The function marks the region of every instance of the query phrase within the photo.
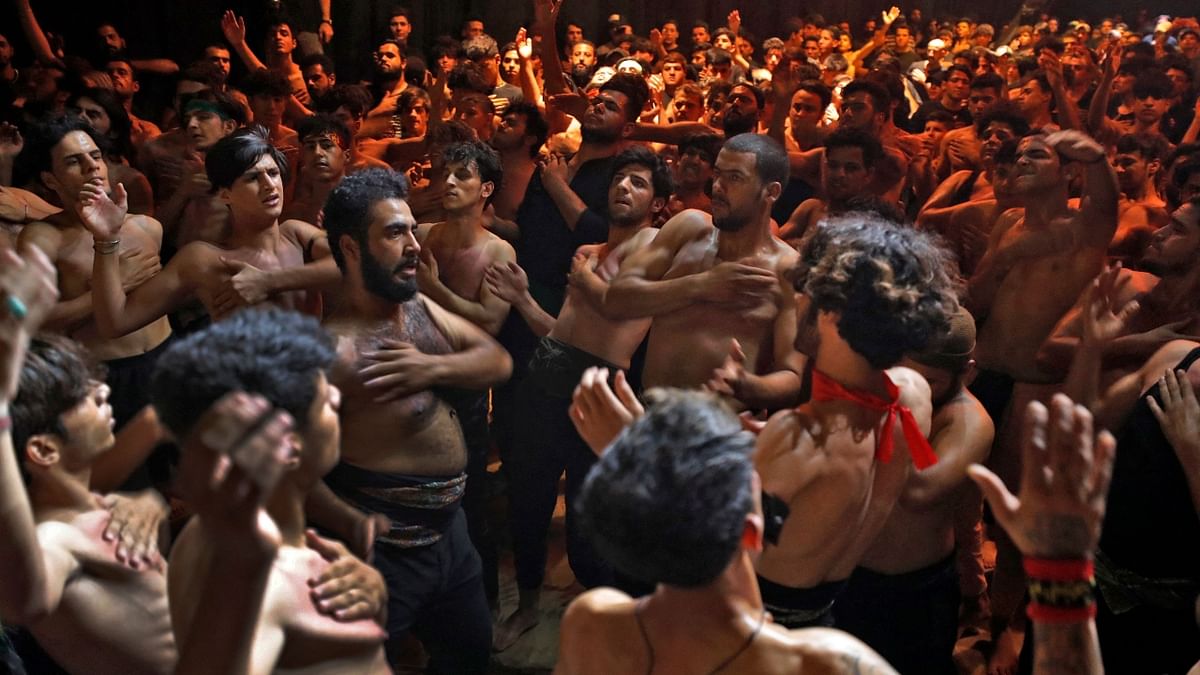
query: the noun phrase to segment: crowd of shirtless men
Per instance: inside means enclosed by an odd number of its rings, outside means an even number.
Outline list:
[[[134,56],[114,23],[78,49],[42,26],[30,0],[16,0],[23,48],[0,38],[0,658],[11,673],[380,673],[420,666],[434,673],[481,673],[541,622],[560,622],[556,673],[956,673],[955,642],[970,635],[989,673],[1188,673],[1200,656],[1200,128],[1200,24],[1192,17],[1060,21],[1025,5],[1001,28],[967,18],[929,20],[893,7],[858,28],[805,15],[760,42],[733,11],[723,24],[632,26],[615,14],[602,37],[559,14],[563,0],[535,0],[515,40],[499,46],[479,19],[424,45],[407,9],[395,8],[370,52],[370,80],[343,82],[325,50],[339,38],[324,1],[319,25],[278,16],[257,26],[228,11],[208,28],[223,36],[188,65]],[[560,619],[545,608],[549,537],[559,493],[565,493],[565,556],[580,588]],[[500,602],[500,554],[512,557],[519,602]],[[142,82],[175,84],[171,101],[140,95]]]

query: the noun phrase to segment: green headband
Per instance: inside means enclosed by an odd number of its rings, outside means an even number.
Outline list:
[[[232,120],[230,116],[213,103],[202,99],[193,99],[185,106],[184,113],[185,118],[190,113],[198,111],[208,112],[216,115],[223,120]]]

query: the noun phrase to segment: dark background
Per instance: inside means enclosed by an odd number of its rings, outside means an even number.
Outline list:
[[[89,2],[50,0],[33,0],[35,12],[44,30],[64,34],[70,52],[81,53],[101,20],[114,21],[135,56],[167,56],[182,64],[199,57],[205,44],[222,41],[218,18],[227,7],[246,15],[253,49],[261,56],[257,38],[270,5],[268,0],[209,1],[193,0],[106,0]],[[569,19],[583,23],[588,38],[599,43],[606,16],[616,11],[629,17],[637,33],[645,35],[650,25],[670,16],[679,20],[686,40],[691,22],[702,18],[714,26],[723,25],[728,11],[739,8],[745,25],[759,40],[782,31],[787,17],[816,11],[830,21],[850,20],[856,31],[866,17],[875,16],[893,0],[822,0],[781,2],[733,0],[567,0],[558,23],[561,31]],[[331,0],[336,34],[331,52],[345,79],[360,76],[393,4],[406,4],[413,11],[415,44],[423,49],[440,33],[457,34],[462,21],[470,14],[484,19],[486,30],[502,44],[511,40],[517,28],[532,17],[531,2],[520,0],[400,0]],[[1153,5],[1127,0],[1097,3],[1093,0],[1050,0],[1050,12],[1059,17],[1063,26],[1072,18],[1083,17],[1093,20],[1119,13],[1130,19],[1143,7],[1153,14],[1197,14],[1197,4],[1184,0],[1157,0]],[[916,4],[927,17],[968,15],[999,27],[1016,12],[1018,2],[980,2],[976,0],[922,0]],[[0,3],[0,31],[17,45],[17,66],[30,61],[11,1]],[[900,7],[906,14],[915,5],[904,2]]]

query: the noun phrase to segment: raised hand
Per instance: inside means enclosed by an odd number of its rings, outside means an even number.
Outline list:
[[[108,195],[101,186],[91,183],[82,185],[76,207],[76,211],[85,228],[89,230],[97,241],[110,241],[118,239],[128,211],[128,196],[122,184],[118,183],[113,191],[113,199]]]
[[[531,59],[533,54],[533,48],[532,39],[527,36],[527,31],[525,27],[521,27],[518,31],[516,36],[515,43],[517,47],[519,57],[526,62]]]
[[[534,7],[535,21],[541,25],[553,28],[561,8],[563,0],[534,0]]]
[[[1031,402],[1026,409],[1022,434],[1023,465],[1019,498],[1013,495],[996,475],[981,465],[972,465],[968,470],[970,477],[979,485],[995,515],[1022,554],[1036,558],[1069,560],[1090,559],[1098,544],[1117,441],[1106,431],[1094,433],[1091,413],[1062,394],[1055,394],[1048,409],[1038,402]]]
[[[222,17],[221,22],[221,26],[222,32],[226,39],[232,46],[236,46],[245,42],[247,33],[244,19],[236,14],[231,10],[227,10]]]
[[[332,24],[324,20],[318,27],[318,34],[320,42],[324,45],[330,44],[334,35],[334,30]]]
[[[58,299],[57,279],[55,269],[46,255],[37,247],[28,247],[20,254],[10,249],[0,250],[0,398],[11,400],[16,397],[20,371],[30,339],[38,330]]]
[[[625,427],[644,414],[644,409],[627,382],[623,371],[618,371],[614,379],[615,392],[608,384],[609,369],[591,367],[586,370],[574,392],[569,414],[576,429],[584,440],[597,455],[601,454]]]
[[[331,564],[319,575],[309,579],[310,595],[318,611],[341,622],[349,622],[380,617],[387,600],[386,584],[381,574],[374,568],[353,555],[342,542],[321,538],[315,531],[310,529],[306,531],[307,545]]]
[[[735,36],[739,34],[742,21],[741,19],[739,10],[735,9],[729,13],[727,17],[727,25],[729,29]]]
[[[1148,405],[1159,423],[1164,435],[1180,457],[1183,466],[1194,466],[1196,458],[1200,458],[1200,405],[1186,372],[1182,370],[1167,370],[1158,382],[1158,390],[1162,400],[1161,406],[1154,397],[1147,397]]]
[[[898,6],[892,6],[889,10],[881,12],[882,22],[886,28],[893,24],[899,17],[901,12]]]
[[[1097,142],[1085,133],[1075,130],[1061,130],[1048,135],[1045,142],[1068,160],[1086,163],[1096,162],[1105,158],[1104,148]]]
[[[1044,48],[1038,58],[1038,64],[1040,68],[1046,72],[1047,78],[1053,87],[1058,87],[1064,85],[1063,65],[1060,57],[1051,49]]]
[[[547,106],[564,114],[569,115],[577,119],[581,119],[587,110],[589,103],[585,96],[577,93],[570,92],[552,95],[547,100]]]
[[[1139,310],[1139,303],[1135,300],[1131,300],[1120,307],[1116,306],[1115,287],[1121,266],[1116,265],[1099,274],[1085,292],[1082,310],[1083,329],[1082,336],[1085,343],[1092,345],[1103,345],[1109,343],[1123,332],[1131,316]]]
[[[274,411],[264,398],[234,391],[223,397],[206,412],[184,442],[177,482],[183,496],[200,517],[202,525],[211,534],[210,543],[223,554],[251,560],[273,557],[282,543],[281,533],[263,507],[273,492],[293,451],[287,436],[294,426],[291,417],[283,411]]]

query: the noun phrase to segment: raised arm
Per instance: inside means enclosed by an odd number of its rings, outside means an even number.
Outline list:
[[[21,27],[30,46],[37,60],[41,63],[62,66],[61,58],[53,52],[48,39],[38,22],[31,5],[31,0],[16,0],[16,6]]]
[[[1088,110],[1087,123],[1087,130],[1095,137],[1099,137],[1105,125],[1113,81],[1116,76],[1121,60],[1122,45],[1116,44],[1110,46],[1104,64],[1100,81],[1096,88]]]
[[[232,10],[227,10],[223,15],[221,21],[221,29],[226,39],[241,59],[248,70],[252,71],[268,68],[253,52],[246,41],[247,30],[244,18],[235,14]]]
[[[1092,561],[1100,535],[1117,441],[1106,431],[1094,433],[1092,414],[1060,393],[1051,400],[1049,411],[1041,403],[1031,402],[1025,411],[1022,432],[1023,466],[1019,497],[1012,495],[996,475],[977,463],[970,468],[970,474],[983,491],[994,514],[1023,555],[1031,599],[1028,613],[1034,622],[1034,675],[1102,675],[1103,669],[1095,624]]]
[[[534,32],[542,36],[543,70],[546,94],[551,95],[567,92],[568,88],[562,66],[559,46],[557,41],[556,24],[563,0],[534,0]]]
[[[0,581],[0,613],[9,621],[27,626],[56,610],[68,579],[77,567],[76,559],[51,536],[40,538],[13,445],[9,405],[17,396],[20,373],[31,338],[52,310],[57,294],[53,267],[44,253],[35,248],[26,248],[21,256],[10,250],[0,252],[0,349]]]
[[[1072,162],[1077,162],[1083,166],[1085,182],[1080,207],[1080,217],[1074,221],[1074,229],[1084,245],[1107,247],[1116,231],[1118,220],[1117,210],[1120,193],[1114,170],[1108,162],[1103,146],[1080,131],[1063,130],[1052,134],[1045,141],[1061,156]]]
[[[635,124],[632,131],[627,138],[632,141],[646,141],[674,145],[678,145],[691,135],[705,133],[720,133],[719,131],[700,122],[683,121],[664,125],[641,122]]]
[[[1059,112],[1058,121],[1061,128],[1085,131],[1078,107],[1068,94],[1066,90],[1061,59],[1054,51],[1047,48],[1042,50],[1042,54],[1038,57],[1038,64],[1045,72],[1051,88],[1057,111]]]

